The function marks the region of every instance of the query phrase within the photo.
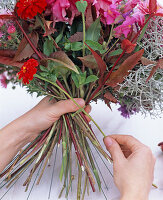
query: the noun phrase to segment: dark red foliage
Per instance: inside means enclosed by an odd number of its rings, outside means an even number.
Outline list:
[[[135,49],[136,45],[136,44],[131,43],[128,39],[124,39],[121,44],[121,47],[123,51],[124,49],[126,53],[130,53]]]
[[[157,0],[149,0],[149,14],[153,14],[156,13],[157,9]]]

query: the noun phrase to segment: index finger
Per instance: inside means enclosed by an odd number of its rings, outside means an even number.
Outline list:
[[[136,150],[141,148],[144,147],[144,144],[143,144],[138,140],[132,136],[128,135],[111,135],[109,136],[116,140],[118,144],[126,146],[127,148],[133,152],[133,151],[137,151]]]

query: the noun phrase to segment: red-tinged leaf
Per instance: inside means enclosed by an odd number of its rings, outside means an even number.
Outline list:
[[[104,100],[105,104],[110,108],[111,112],[112,110],[110,103],[110,99],[109,101],[107,98],[104,98]]]
[[[5,14],[4,15],[0,15],[0,19],[15,19],[17,18],[13,15]]]
[[[153,14],[156,13],[157,9],[157,0],[149,0],[149,14]]]
[[[87,8],[86,15],[86,29],[88,29],[93,23],[92,9],[92,5],[90,3]]]
[[[163,17],[163,13],[158,13],[154,14],[154,16],[158,16]]]
[[[59,65],[61,67],[65,67],[63,68],[69,69],[77,73],[79,73],[75,65],[72,61],[67,55],[64,51],[58,51],[52,54],[52,58],[47,58],[44,60],[50,60],[54,62],[55,63],[57,63],[57,67]]]
[[[159,68],[162,69],[163,69],[163,59],[160,59],[158,62]]]
[[[104,96],[105,98],[114,103],[117,103],[117,99],[108,91],[107,91]]]
[[[11,50],[5,49],[7,50],[0,50],[0,56],[8,57],[13,58],[15,56],[16,50]]]
[[[98,65],[99,71],[100,71],[100,75],[103,79],[104,72],[105,72],[107,68],[106,63],[102,60],[101,56],[97,54],[94,50],[85,43],[92,53]]]
[[[135,49],[136,45],[136,44],[131,43],[128,39],[124,39],[121,44],[121,47],[123,51],[124,49],[126,53],[130,53]]]
[[[82,57],[78,57],[78,59],[80,59],[84,65],[85,66],[92,69],[98,69],[98,66],[96,61],[93,55],[89,55]]]
[[[152,64],[155,64],[156,66],[157,62],[155,61],[153,61],[147,58],[143,57],[141,59],[141,63],[145,66]]]
[[[0,63],[5,65],[9,65],[21,68],[24,63],[19,62],[15,61],[13,61],[13,58],[8,57],[0,56]]]
[[[69,40],[71,43],[76,42],[82,41],[83,39],[83,32],[78,32],[76,33],[69,38]]]
[[[153,67],[148,78],[147,77],[146,84],[148,82],[157,70],[159,68],[163,69],[163,59],[160,59],[157,63],[157,65]]]
[[[111,73],[109,80],[106,83],[106,85],[108,85],[112,87],[116,87],[118,84],[123,82],[126,76],[130,73],[129,70],[132,70],[135,66],[140,61],[142,56],[144,52],[144,49],[141,50],[128,57],[120,66],[116,71]]]
[[[153,67],[148,78],[147,77],[146,84],[148,82],[157,70],[158,69],[158,65],[157,65]]]
[[[19,45],[18,49],[15,56],[13,60],[16,61],[21,61],[27,58],[29,58],[35,53],[34,51],[28,42],[27,42],[26,38],[23,38]],[[29,38],[32,42],[37,49],[37,46],[39,38],[37,33],[36,32],[32,32],[32,33],[28,35]]]
[[[53,21],[49,21],[43,20],[45,28],[45,32],[43,36],[45,37],[50,35],[55,32],[57,32],[55,31],[57,30],[50,25],[54,22]]]

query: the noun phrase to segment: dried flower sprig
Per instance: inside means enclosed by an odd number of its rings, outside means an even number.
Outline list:
[[[141,41],[138,43],[140,47],[144,49],[145,51],[145,57],[146,57],[151,60],[155,60],[159,58],[163,58],[163,35],[162,37],[163,31],[163,18],[161,17],[154,17],[150,19],[149,24],[143,37]]]
[[[131,72],[128,77],[127,76],[124,82],[124,83],[120,85],[119,93],[124,97],[132,98],[132,100],[127,102],[126,106],[130,107],[127,109],[129,110],[131,105],[135,105],[135,109],[140,111],[144,114],[149,114],[154,117],[158,117],[162,114],[163,110],[163,103],[162,105],[163,99],[163,71],[162,69],[158,69],[155,73],[153,77],[147,82],[146,82],[153,67],[153,65],[149,65],[145,66],[141,65],[140,67],[139,65],[137,70]],[[127,105],[129,104],[130,106]]]

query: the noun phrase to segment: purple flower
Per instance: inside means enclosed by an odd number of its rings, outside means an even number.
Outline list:
[[[139,109],[136,105],[131,97],[125,96],[121,99],[121,100],[120,104],[119,102],[120,106],[118,109],[121,113],[122,116],[126,118],[130,118],[130,116],[139,112]]]

